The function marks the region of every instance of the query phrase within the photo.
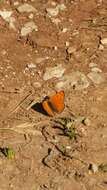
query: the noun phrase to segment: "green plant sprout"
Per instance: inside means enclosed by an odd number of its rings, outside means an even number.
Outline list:
[[[15,157],[15,153],[13,149],[9,148],[5,147],[7,148],[0,148],[0,150],[4,156],[8,158],[9,159],[13,159]]]

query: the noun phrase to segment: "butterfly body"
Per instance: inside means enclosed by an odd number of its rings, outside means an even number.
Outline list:
[[[65,96],[64,91],[58,91],[60,92],[56,92],[56,94],[50,97],[49,97],[45,100],[43,100],[42,105],[42,106],[46,113],[50,116],[54,116],[56,112],[57,113],[61,113],[64,109],[65,105],[64,104],[64,100]]]

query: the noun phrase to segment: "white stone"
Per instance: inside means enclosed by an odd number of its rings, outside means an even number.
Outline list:
[[[90,79],[90,81],[91,79],[93,83],[98,84],[99,84],[105,81],[104,75],[103,77],[101,74],[102,73],[95,72],[91,72],[87,75]]]
[[[3,10],[5,11],[0,11],[0,16],[6,21],[8,21],[11,16],[13,12],[11,11],[7,11]]]
[[[103,38],[102,37],[101,42],[103,45],[107,45],[107,38]]]
[[[33,30],[38,31],[38,28],[36,24],[32,21],[26,23],[25,24],[22,28],[21,31],[21,36],[25,36],[33,31]]]
[[[56,46],[54,46],[54,50],[57,51],[58,49],[58,47]]]
[[[69,30],[67,28],[63,28],[61,32],[64,33],[65,33]]]
[[[64,88],[69,89],[72,87],[73,87],[77,90],[81,90],[87,88],[89,86],[89,82],[86,76],[82,73],[78,71],[74,72],[70,73],[72,74],[66,75],[63,77],[62,78],[56,85],[56,89]]]
[[[101,73],[102,71],[102,70],[96,67],[94,67],[90,69],[92,70],[90,71]]]
[[[70,44],[69,41],[66,41],[65,45],[67,46],[65,47],[69,47]]]
[[[17,10],[21,13],[26,12],[30,13],[28,12],[36,12],[37,11],[33,6],[26,3],[24,3],[24,4],[18,7]]]
[[[91,165],[89,166],[91,171],[94,173],[97,173],[98,171],[98,167],[95,163],[91,163],[93,164],[89,164]]]
[[[44,80],[48,80],[55,77],[58,78],[62,77],[63,73],[64,75],[65,67],[64,69],[60,63],[58,66],[53,67],[49,67],[47,68],[45,73],[43,77]]]
[[[71,146],[67,145],[69,146],[66,146],[66,149],[71,150]]]
[[[31,13],[28,17],[31,19],[33,19],[34,15]]]
[[[12,29],[16,30],[15,24],[14,24],[16,20],[15,19],[15,18],[11,16],[13,12],[11,11],[0,11],[0,15],[5,21],[9,23],[9,27]]]
[[[27,63],[27,67],[30,69],[35,69],[36,67],[36,65],[32,63],[28,64]]]

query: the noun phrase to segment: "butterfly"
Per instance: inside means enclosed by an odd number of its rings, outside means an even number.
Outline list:
[[[65,105],[64,104],[64,100],[65,96],[64,91],[58,91],[60,92],[56,92],[56,94],[52,96],[48,97],[44,100],[42,102],[42,106],[46,113],[50,116],[54,116],[56,112],[57,113],[61,113],[64,109]]]

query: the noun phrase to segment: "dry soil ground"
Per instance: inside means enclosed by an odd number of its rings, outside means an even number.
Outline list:
[[[16,0],[0,0],[0,93],[0,148],[7,147],[12,148],[15,152],[15,158],[9,159],[1,154],[0,159],[0,190],[93,190],[107,190],[107,173],[98,170],[98,166],[103,163],[107,163],[107,0],[57,0],[53,1],[49,0]],[[35,110],[27,109],[31,101],[35,98],[35,102],[40,101],[47,95],[55,94],[55,90],[64,90],[65,94],[65,109],[61,114],[51,118]],[[85,118],[85,122],[78,122],[74,126],[79,134],[74,139],[70,139],[69,136],[61,135],[64,131],[60,129],[60,126],[55,121],[59,117],[72,118],[72,114],[76,116],[77,121],[80,116]],[[33,22],[34,28],[31,26],[27,34],[22,34],[22,27],[29,22]],[[28,6],[29,12],[26,9],[21,11],[17,8],[26,3],[33,6],[32,8]],[[89,170],[89,164],[92,164],[92,168]]]

